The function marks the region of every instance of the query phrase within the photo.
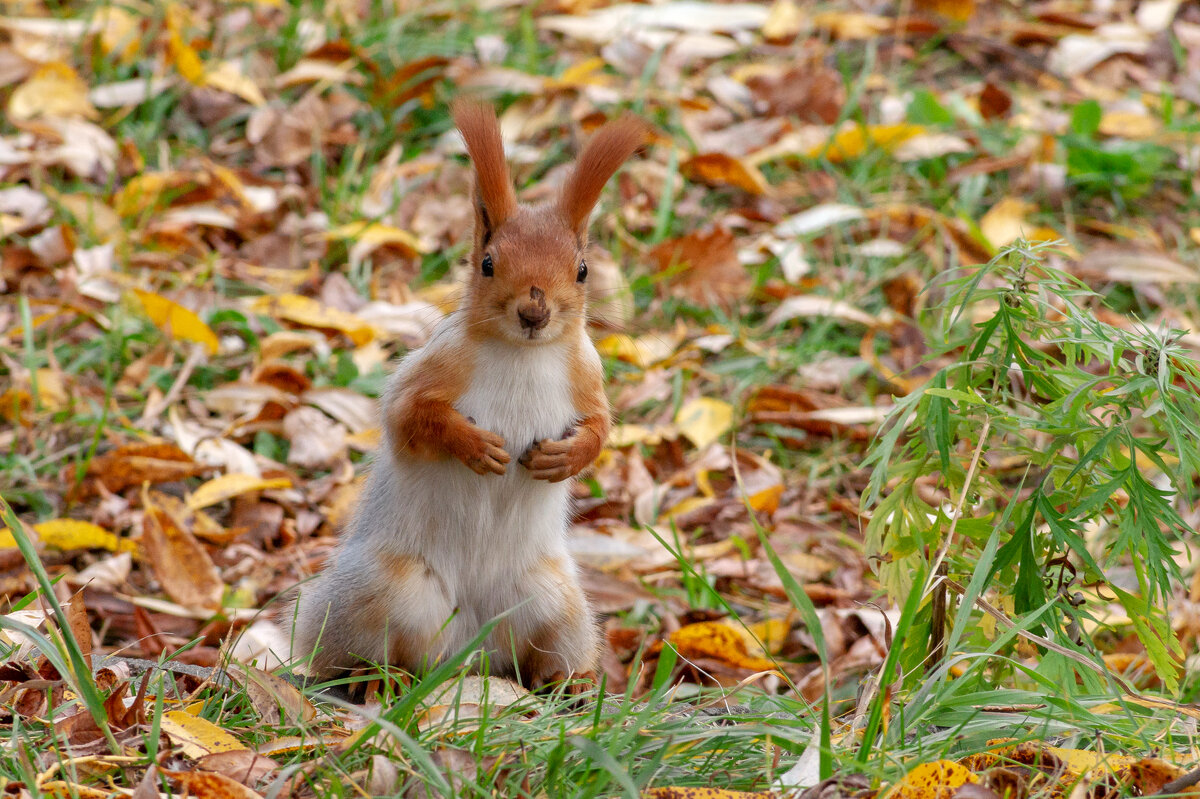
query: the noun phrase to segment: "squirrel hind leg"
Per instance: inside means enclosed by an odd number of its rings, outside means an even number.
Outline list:
[[[532,688],[539,688],[551,682],[594,674],[599,658],[599,633],[584,594],[574,574],[574,567],[567,558],[544,558],[531,572],[528,585],[534,586],[533,595],[544,603],[527,613],[521,613],[513,620],[512,629],[518,643],[516,669],[525,685]],[[545,602],[546,597],[553,597],[553,601]]]
[[[384,663],[415,672],[440,654],[442,628],[455,611],[445,592],[443,583],[420,557],[383,554],[363,562],[339,564],[322,576],[306,597],[303,593],[297,603],[293,659],[308,660],[308,673],[315,677],[334,678],[368,663]]]

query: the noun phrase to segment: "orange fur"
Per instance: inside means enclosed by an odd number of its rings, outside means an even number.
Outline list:
[[[477,242],[486,239],[490,232],[500,227],[517,210],[517,202],[506,160],[498,121],[493,108],[488,104],[473,100],[459,99],[452,104],[452,115],[465,143],[476,172],[477,220],[475,234]]]
[[[645,142],[648,132],[646,124],[635,117],[626,116],[604,125],[588,142],[577,161],[575,169],[564,185],[559,205],[568,226],[582,238],[586,237],[586,230],[589,216],[608,180],[628,157]]]
[[[488,472],[503,474],[511,457],[503,449],[505,442],[500,436],[477,427],[455,409],[454,405],[467,386],[473,366],[470,357],[433,359],[397,392],[389,398],[385,412],[387,424],[392,434],[392,444],[397,450],[422,459],[434,459],[448,456],[457,458],[479,474]]]

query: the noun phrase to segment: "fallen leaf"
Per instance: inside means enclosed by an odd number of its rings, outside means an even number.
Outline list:
[[[831,298],[813,295],[798,295],[784,299],[767,318],[766,325],[773,326],[798,318],[829,317],[848,323],[859,324],[869,327],[877,327],[880,323],[879,319],[858,309],[849,303]]]
[[[841,129],[826,143],[812,148],[808,155],[813,158],[824,157],[835,163],[839,163],[861,157],[871,148],[875,147],[887,153],[893,152],[906,141],[926,132],[922,126],[905,123],[888,125],[852,125]]]
[[[305,327],[342,332],[357,346],[365,345],[375,337],[375,332],[372,326],[353,314],[326,306],[311,298],[293,294],[284,294],[277,296],[264,296],[256,299],[249,305],[253,311],[264,314]]]
[[[918,10],[932,13],[945,18],[962,22],[971,18],[975,11],[975,0],[915,0],[915,6]]]
[[[729,186],[739,189],[753,195],[764,195],[770,192],[770,186],[757,167],[741,159],[722,153],[702,153],[689,158],[681,164],[680,171],[688,179],[716,187]]]
[[[167,595],[180,604],[190,609],[216,610],[221,607],[225,587],[215,566],[204,547],[165,510],[154,504],[147,491],[143,490],[144,520],[142,542],[146,557]]]
[[[138,300],[143,310],[153,323],[171,337],[200,344],[212,355],[219,351],[219,340],[209,326],[193,311],[157,294],[139,289],[133,289],[133,293]]]
[[[786,42],[795,38],[802,31],[803,21],[803,16],[795,0],[775,0],[770,7],[769,14],[762,27],[762,33],[765,39],[772,42]]]
[[[118,492],[128,487],[146,482],[153,483],[173,482],[205,473],[210,470],[207,466],[197,463],[177,446],[171,443],[140,442],[122,446],[93,459],[88,466],[87,474],[95,481],[100,482],[111,492]]]
[[[162,773],[182,785],[186,795],[194,796],[198,799],[261,799],[262,795],[252,790],[241,783],[221,773],[184,771],[173,771],[162,768]]]
[[[979,782],[979,778],[965,767],[949,760],[938,760],[933,762],[919,764],[907,773],[903,779],[884,794],[882,799],[952,799],[957,789],[966,784]]]
[[[730,307],[749,289],[749,278],[739,258],[733,235],[725,228],[717,227],[710,230],[695,231],[681,238],[664,242],[656,246],[650,254],[656,260],[660,271],[669,273],[668,281],[676,292],[698,304]]]
[[[88,549],[102,549],[114,552],[136,552],[138,548],[136,541],[121,538],[115,534],[89,522],[70,519],[57,519],[36,524],[32,526],[39,540],[47,546],[64,551]],[[9,528],[0,528],[0,549],[16,548],[16,543]]]
[[[690,624],[670,634],[668,640],[679,652],[681,658],[711,658],[725,662],[735,667],[761,671],[776,669],[774,661],[749,655],[749,648],[754,642],[745,632],[725,623],[713,621]]]
[[[240,751],[249,749],[225,730],[209,721],[182,710],[172,710],[164,713],[161,719],[161,729],[180,745],[185,755],[192,758],[200,758],[213,753]]]
[[[1014,197],[1005,197],[993,205],[980,221],[980,230],[992,246],[997,250],[1024,236],[1026,230],[1033,228],[1026,220],[1026,216],[1037,208],[1036,204]]]
[[[250,474],[234,473],[220,476],[201,485],[188,498],[187,507],[194,510],[211,506],[244,494],[268,490],[290,488],[293,482],[287,477],[264,478]]]
[[[733,421],[733,406],[721,400],[705,397],[701,397],[689,401],[680,408],[675,418],[675,424],[679,431],[690,440],[697,449],[704,449],[722,437],[731,428]]]
[[[78,117],[94,119],[100,116],[89,100],[87,85],[71,66],[63,62],[57,61],[42,65],[10,95],[7,110],[8,118],[13,121],[22,121],[41,116],[54,117]]]

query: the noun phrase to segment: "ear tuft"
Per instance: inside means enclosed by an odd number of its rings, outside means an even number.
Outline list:
[[[577,161],[573,172],[564,185],[560,201],[560,207],[570,228],[581,236],[585,235],[589,216],[608,180],[626,159],[648,139],[649,129],[646,123],[634,116],[628,115],[607,123],[591,137]]]
[[[456,125],[464,140],[475,171],[476,183],[477,223],[480,227],[476,236],[486,240],[496,228],[515,212],[517,203],[504,153],[499,124],[493,106],[478,100],[459,98],[452,103],[451,110]]]

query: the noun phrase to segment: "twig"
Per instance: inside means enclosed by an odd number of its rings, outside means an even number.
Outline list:
[[[1163,785],[1159,793],[1161,795],[1169,795],[1181,793],[1188,788],[1200,783],[1200,768],[1197,768]]]
[[[140,425],[145,427],[173,403],[189,379],[193,371],[202,359],[205,353],[203,346],[199,344],[194,344],[181,368],[179,373],[169,389],[158,402],[148,402],[140,420]]]

